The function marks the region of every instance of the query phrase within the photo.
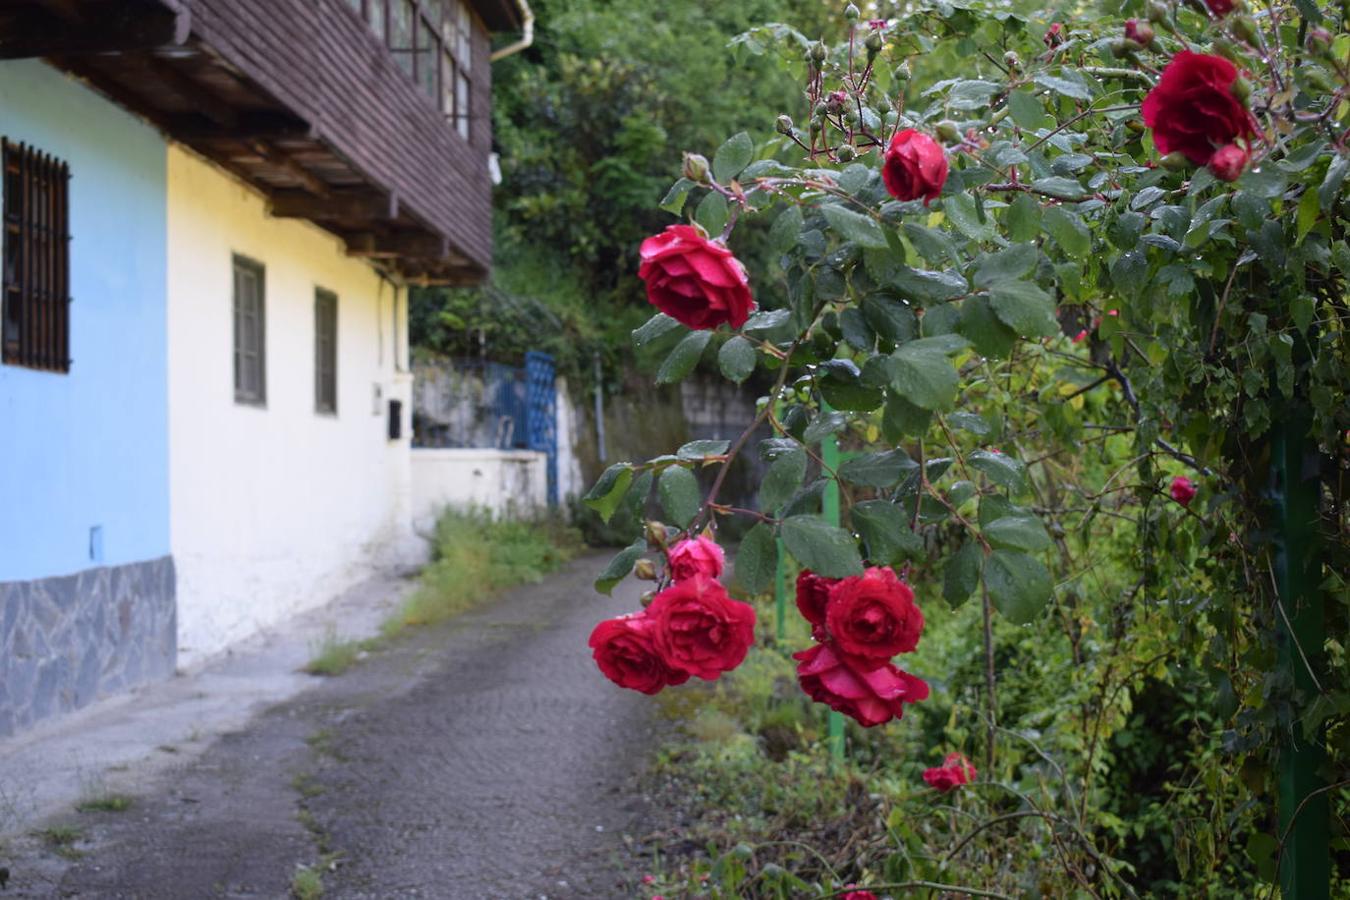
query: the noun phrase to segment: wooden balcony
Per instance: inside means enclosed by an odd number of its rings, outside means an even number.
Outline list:
[[[40,57],[81,77],[117,103],[148,119],[170,136],[242,178],[269,197],[274,215],[307,219],[341,237],[352,255],[367,257],[393,274],[418,282],[466,284],[483,280],[491,263],[490,106],[489,31],[518,28],[510,0],[474,0],[469,44],[467,121],[459,128],[404,68],[348,0],[12,0],[0,8],[0,58]]]

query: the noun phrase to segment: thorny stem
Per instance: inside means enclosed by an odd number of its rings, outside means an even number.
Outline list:
[[[985,760],[986,771],[992,773],[994,765],[997,725],[997,711],[994,638],[992,620],[992,605],[987,585],[982,578],[982,592],[983,634],[987,712]]]

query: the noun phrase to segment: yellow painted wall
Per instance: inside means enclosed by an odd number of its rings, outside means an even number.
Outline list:
[[[178,569],[179,641],[182,662],[189,666],[235,642],[323,602],[382,567],[398,565],[417,553],[409,522],[409,452],[406,296],[363,261],[347,257],[340,240],[307,222],[269,217],[263,197],[219,168],[176,145],[168,153],[168,311],[171,545]],[[266,266],[266,408],[236,404],[233,390],[232,255],[238,252]],[[338,415],[316,413],[314,396],[314,289],[329,289],[338,295]],[[403,440],[387,441],[387,401],[403,399]]]

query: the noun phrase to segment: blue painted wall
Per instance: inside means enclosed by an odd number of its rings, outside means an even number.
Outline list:
[[[166,145],[155,130],[74,80],[38,61],[0,62],[0,136],[28,143],[69,163],[72,298],[70,333],[72,367],[65,376],[0,364],[0,581],[28,580],[72,573],[98,565],[118,565],[169,554],[169,509],[166,318]]]

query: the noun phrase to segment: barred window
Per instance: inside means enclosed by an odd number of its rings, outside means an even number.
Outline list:
[[[236,255],[233,260],[234,378],[235,400],[239,403],[262,406],[266,401],[266,383],[265,272],[264,267],[255,261]]]
[[[31,147],[2,140],[3,193],[3,298],[0,307],[0,362],[63,374],[70,370],[69,337],[69,220],[68,197],[69,170],[68,165]]]
[[[315,291],[315,403],[317,413],[337,414],[337,329],[338,325],[337,312],[338,297],[335,293],[320,288]]]

